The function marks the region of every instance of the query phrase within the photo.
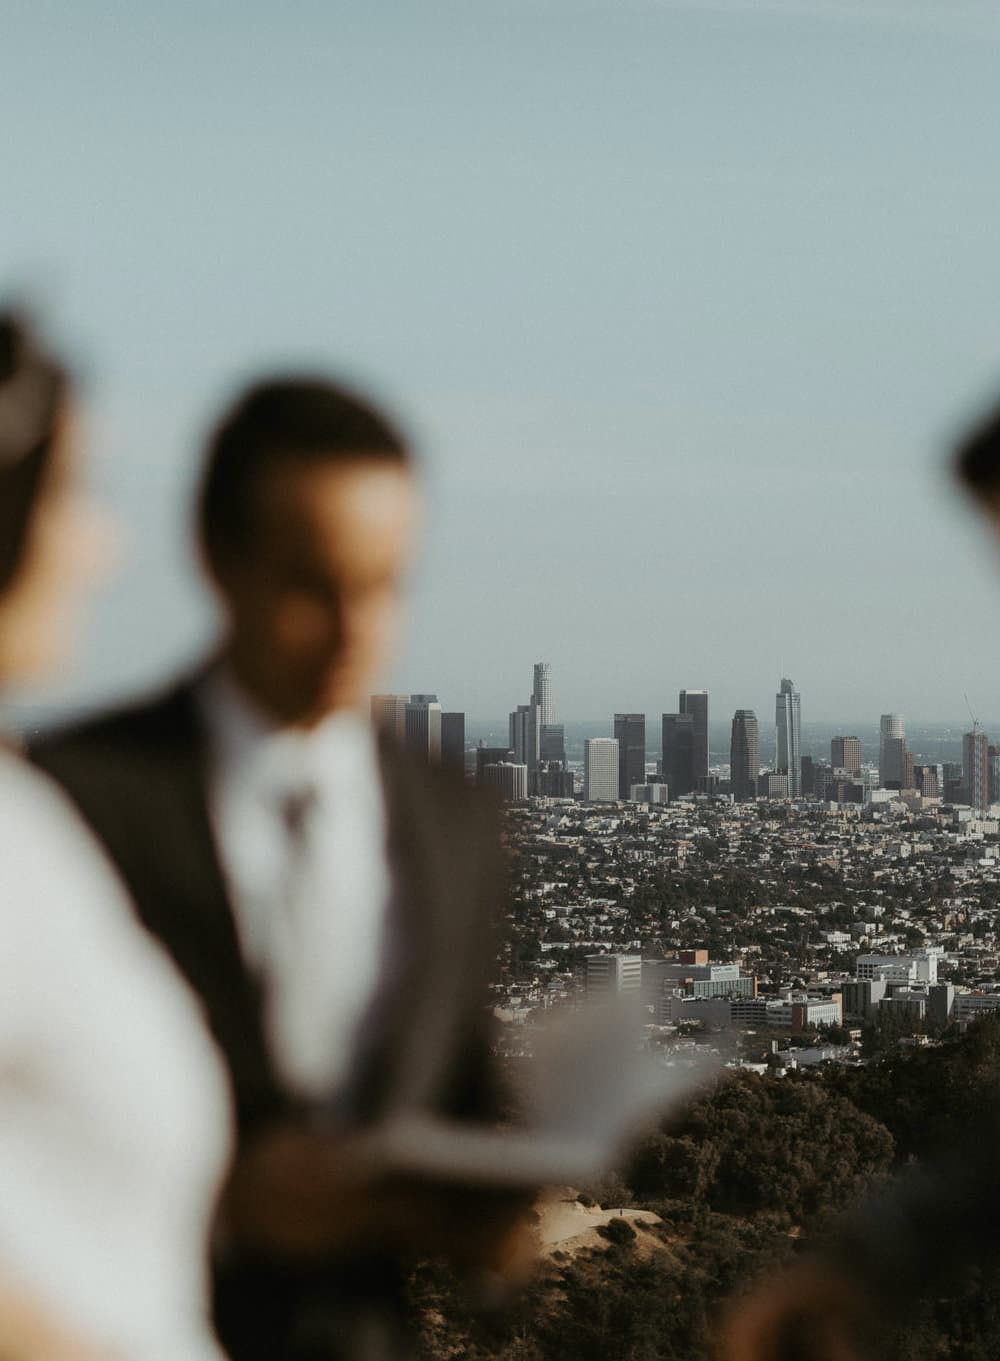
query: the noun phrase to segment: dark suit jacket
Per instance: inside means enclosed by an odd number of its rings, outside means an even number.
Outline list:
[[[64,786],[116,863],[145,926],[165,945],[204,1004],[206,1016],[230,1071],[241,1142],[272,1122],[309,1115],[286,1091],[270,1059],[264,1037],[260,985],[244,965],[233,914],[208,817],[206,745],[191,680],[153,699],[41,741],[31,753],[37,763]],[[383,741],[381,759],[388,808],[390,857],[395,887],[392,910],[402,963],[368,1025],[351,1099],[352,1119],[362,1125],[399,1109],[416,1107],[470,1119],[491,1118],[497,1094],[488,1042],[487,983],[495,954],[493,930],[503,897],[503,876],[494,806],[472,793],[458,776],[417,763],[408,752]],[[278,1262],[230,1260],[217,1268],[216,1314],[220,1335],[236,1361],[276,1361],[283,1357],[388,1356],[399,1352],[391,1341],[400,1264],[387,1261],[355,1263],[351,1270],[306,1271]]]

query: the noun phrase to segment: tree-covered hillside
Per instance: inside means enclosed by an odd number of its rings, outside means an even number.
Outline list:
[[[433,1358],[508,1361],[705,1361],[714,1353],[714,1331],[726,1301],[769,1277],[821,1242],[830,1225],[864,1197],[867,1214],[891,1213],[897,1197],[890,1179],[917,1166],[930,1170],[963,1140],[969,1149],[992,1137],[1000,1100],[1000,1025],[986,1021],[950,1043],[905,1054],[894,1053],[855,1072],[837,1071],[782,1077],[740,1075],[697,1099],[681,1120],[646,1133],[613,1197],[657,1212],[664,1223],[635,1230],[613,1219],[602,1247],[550,1260],[512,1306],[485,1316],[472,1308],[462,1287],[436,1266],[426,1264],[413,1276],[412,1294],[426,1353]],[[881,1356],[917,1361],[992,1361],[1000,1350],[1000,1256],[973,1231],[963,1237],[950,1225],[945,1236],[906,1246],[899,1259],[932,1262],[932,1270],[919,1273],[921,1298],[906,1299],[895,1316],[886,1307]],[[991,1218],[996,1188],[987,1169],[982,1188],[984,1222]],[[662,1251],[642,1252],[642,1235],[660,1239]]]

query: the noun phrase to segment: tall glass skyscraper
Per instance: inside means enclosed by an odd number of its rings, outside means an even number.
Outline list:
[[[758,721],[753,710],[741,709],[736,711],[732,724],[730,760],[732,793],[735,801],[749,801],[756,798],[758,777],[760,766]]]
[[[528,770],[529,788],[532,793],[531,785],[539,763],[541,739],[540,712],[533,699],[530,705],[521,705],[509,715],[509,746],[514,751],[516,761],[526,766]]]
[[[435,694],[413,694],[405,708],[405,737],[407,746],[433,764],[441,761],[442,708]]]
[[[988,755],[989,747],[987,735],[974,726],[973,731],[963,734],[963,783],[966,800],[975,809],[981,811],[989,807],[989,762]]]
[[[776,769],[778,773],[787,775],[789,797],[794,798],[801,796],[801,711],[800,696],[790,679],[782,678],[776,700]]]
[[[692,690],[686,689],[679,692],[679,714],[691,714],[693,721],[692,772],[694,789],[699,790],[699,781],[707,778],[709,771],[709,743],[708,710],[709,692],[705,690]]]
[[[880,723],[879,781],[882,787],[894,786],[902,788],[904,769],[905,747],[905,730],[903,716],[896,714],[881,714]]]
[[[668,786],[670,800],[695,790],[693,759],[694,735],[694,717],[690,714],[663,714],[662,719],[662,776]]]
[[[534,663],[533,676],[532,701],[536,704],[540,712],[540,723],[544,726],[553,724],[553,710],[551,692],[551,664],[544,662]]]
[[[646,729],[645,714],[631,713],[615,713],[614,718],[614,736],[619,745],[619,798],[629,800],[632,786],[645,784]]]

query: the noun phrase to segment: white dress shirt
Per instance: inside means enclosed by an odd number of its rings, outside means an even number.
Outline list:
[[[256,709],[221,666],[204,679],[199,694],[210,750],[209,800],[210,816],[246,963],[264,979],[266,1033],[277,1068],[293,1090],[308,1098],[330,1098],[349,1080],[362,1026],[382,978],[387,950],[387,920],[390,889],[385,802],[374,732],[364,718],[349,712],[336,712],[310,731],[281,727]]]
[[[166,956],[137,924],[120,884],[68,802],[53,784],[18,758],[4,751],[0,756],[0,1181],[0,1273],[5,1288],[21,1288],[50,1311],[54,1322],[104,1353],[136,1361],[222,1361],[207,1324],[207,1245],[213,1208],[229,1147],[230,1119],[223,1072],[193,998]]]

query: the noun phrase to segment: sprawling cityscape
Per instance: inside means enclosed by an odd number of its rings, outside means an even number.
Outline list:
[[[497,1331],[484,1338],[440,1279],[416,1283],[427,1354],[511,1361],[719,1360],[717,1321],[748,1284],[772,1281],[839,1215],[860,1215],[860,1237],[879,1236],[886,1268],[912,1281],[896,1309],[877,1281],[865,1283],[886,1313],[883,1355],[930,1361],[944,1353],[974,1361],[993,1355],[1000,1284],[963,1216],[940,1212],[912,1236],[929,1261],[931,1235],[948,1237],[955,1271],[945,1284],[908,1266],[896,1205],[880,1197],[891,1172],[928,1166],[975,1130],[989,1144],[1000,1052],[1000,751],[970,711],[968,724],[907,725],[899,712],[831,726],[803,719],[803,699],[791,677],[777,681],[772,724],[748,706],[716,718],[707,688],[681,688],[675,710],[655,717],[623,709],[601,724],[564,721],[556,709],[553,667],[538,662],[527,702],[513,707],[505,727],[444,711],[434,694],[374,696],[372,718],[425,759],[451,765],[501,798],[512,888],[493,998],[499,1047],[512,1071],[529,1062],[552,1015],[625,994],[638,1003],[645,1046],[672,1068],[708,1059],[725,1072],[679,1120],[669,1117],[644,1135],[619,1168],[593,1185],[553,1190],[537,1209],[545,1265],[532,1292]]]
[[[946,1029],[1000,1009],[1000,943],[995,930],[1000,880],[1000,753],[974,718],[961,738],[961,760],[915,760],[901,714],[881,715],[876,753],[854,732],[831,732],[827,757],[803,753],[801,698],[791,678],[782,678],[775,697],[772,761],[762,764],[761,722],[750,708],[733,713],[728,763],[711,761],[708,690],[681,689],[676,712],[662,714],[652,752],[644,713],[616,712],[605,736],[584,737],[582,761],[568,759],[565,726],[555,721],[552,667],[543,661],[534,665],[530,698],[510,713],[506,745],[467,744],[465,714],[443,711],[434,694],[373,696],[372,719],[428,759],[461,767],[469,780],[495,788],[504,801],[515,889],[496,1008],[512,1052],[521,1052],[534,1019],[548,1009],[614,991],[642,993],[654,1042],[726,1033],[744,1065],[775,1067],[857,1062],[878,1046],[931,1042]]]

